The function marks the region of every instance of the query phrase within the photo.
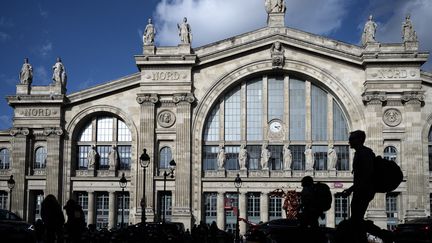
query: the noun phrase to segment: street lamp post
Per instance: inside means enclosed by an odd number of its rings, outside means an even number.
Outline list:
[[[237,207],[236,224],[236,229],[235,242],[238,243],[240,242],[240,236],[239,229],[240,231],[239,224],[239,210],[240,198],[239,189],[242,185],[242,181],[238,173],[234,181],[234,184],[237,190]]]
[[[150,161],[150,158],[146,151],[146,149],[143,149],[143,152],[140,157],[140,164],[143,169],[143,197],[141,200],[142,213],[141,218],[142,225],[145,226],[146,221],[146,217],[145,213],[146,205],[145,185],[146,181],[146,169],[149,165]]]
[[[125,175],[126,174],[122,173],[122,176],[120,180],[119,179],[119,184],[122,190],[122,211],[121,224],[121,228],[123,228],[124,222],[124,209],[125,199],[124,190],[127,185],[127,181],[125,177]]]
[[[169,164],[170,170],[169,172],[166,171],[165,170],[163,175],[164,177],[163,197],[163,200],[162,198],[163,206],[163,215],[162,223],[165,223],[166,205],[166,180],[167,176],[170,176],[172,179],[174,176],[174,171],[176,166],[176,162],[172,159]]]
[[[15,185],[15,180],[13,179],[13,175],[11,175],[9,180],[7,180],[7,184],[9,189],[10,189],[9,200],[9,211],[11,211],[12,201],[12,191]]]

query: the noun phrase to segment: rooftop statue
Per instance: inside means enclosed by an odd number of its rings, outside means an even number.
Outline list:
[[[407,15],[405,20],[402,24],[402,38],[404,42],[410,41],[413,42],[417,41],[417,36],[416,31],[415,31],[410,18],[410,15]]]
[[[152,45],[154,44],[154,40],[156,32],[156,31],[153,24],[152,25],[152,20],[150,17],[148,20],[148,25],[147,23],[146,27],[144,31],[143,37],[143,41],[144,45]]]
[[[185,16],[181,24],[177,24],[178,29],[180,38],[181,44],[190,44],[192,41],[192,37],[191,28],[189,24],[187,23],[187,19]]]
[[[371,42],[376,42],[375,37],[375,36],[377,25],[372,19],[373,18],[372,15],[370,15],[368,20],[365,25],[364,28],[361,41],[363,46]]]
[[[53,70],[53,74],[52,79],[54,80],[54,84],[61,84],[62,86],[66,86],[67,77],[66,73],[65,68],[60,58],[57,58],[57,61],[52,68]]]
[[[285,13],[286,9],[285,2],[284,0],[265,0],[265,6],[267,13]]]
[[[33,74],[33,70],[31,65],[29,64],[28,59],[29,58],[25,58],[24,61],[24,63],[21,70],[19,76],[21,85],[22,84],[30,85],[32,82]]]

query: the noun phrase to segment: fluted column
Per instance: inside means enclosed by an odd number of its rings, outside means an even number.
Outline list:
[[[58,200],[60,204],[62,204],[61,200],[62,200],[61,194],[62,184],[62,178],[63,172],[59,169],[61,168],[60,164],[62,163],[62,159],[60,151],[61,145],[61,137],[64,131],[60,128],[44,128],[44,135],[47,136],[47,153],[48,151],[46,162],[46,186],[45,193],[55,195]]]
[[[191,167],[191,105],[195,100],[195,99],[192,93],[183,93],[173,95],[173,102],[176,103],[177,110],[176,127],[176,136],[175,159],[177,165],[175,173],[175,199],[173,211],[173,220],[184,223],[186,228],[190,228],[191,222]]]
[[[140,148],[137,160],[138,164],[137,166],[138,174],[136,181],[136,194],[135,207],[141,209],[141,200],[143,197],[145,190],[146,206],[145,212],[148,221],[154,221],[154,209],[155,201],[153,191],[154,193],[154,185],[153,176],[156,161],[155,158],[155,106],[159,100],[158,94],[138,94],[136,100],[141,105],[140,118],[139,148]],[[145,189],[144,188],[144,181],[143,168],[139,164],[139,157],[143,151],[145,148],[150,158],[150,162],[148,167],[146,170],[146,174]]]
[[[266,192],[262,192],[260,198],[260,221],[265,222],[267,222],[269,219],[269,202],[268,193]]]
[[[224,205],[225,207],[224,198],[224,192],[218,192],[217,197],[217,225],[219,229],[224,229],[225,227],[225,214]]]
[[[244,192],[240,192],[239,199],[239,217],[246,219],[247,217],[247,208],[246,193]],[[240,234],[243,235],[246,233],[246,224],[243,222],[241,222],[239,223],[240,227]]]
[[[109,191],[109,205],[108,222],[108,229],[110,229],[114,227],[115,225],[115,219],[117,214],[116,205],[115,195],[116,195],[114,191]]]
[[[94,224],[95,222],[95,192],[93,191],[88,191],[88,220],[87,224]]]

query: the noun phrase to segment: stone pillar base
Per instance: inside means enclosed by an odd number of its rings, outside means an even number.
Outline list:
[[[305,172],[305,176],[313,176],[314,174],[314,170],[306,170]]]
[[[189,44],[179,44],[178,47],[179,54],[191,54],[191,45]]]
[[[28,95],[30,94],[30,85],[26,84],[17,84],[16,87],[16,93],[17,95],[21,94]]]
[[[155,55],[156,51],[156,49],[154,45],[144,45],[143,48],[143,54],[146,55]]]
[[[334,169],[330,169],[332,170],[328,170],[330,171],[328,172],[330,177],[336,177],[337,173],[338,172]]]
[[[267,23],[268,27],[284,27],[285,25],[285,13],[269,13],[268,16]]]
[[[417,41],[406,41],[408,42],[404,42],[404,44],[405,50],[410,51],[418,51],[419,45]]]
[[[155,214],[153,208],[149,207],[148,206],[145,210],[146,222],[154,222],[155,220]]]

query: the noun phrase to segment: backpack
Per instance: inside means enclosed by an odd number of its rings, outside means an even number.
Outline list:
[[[384,193],[390,192],[394,190],[399,186],[403,179],[403,174],[399,166],[393,161],[385,159],[380,156],[376,156],[374,160],[374,164],[373,181],[375,192]]]
[[[320,211],[324,212],[330,209],[331,208],[332,200],[332,195],[329,186],[324,183],[318,182],[314,184],[314,194],[315,192],[314,198],[316,199],[317,207]]]

